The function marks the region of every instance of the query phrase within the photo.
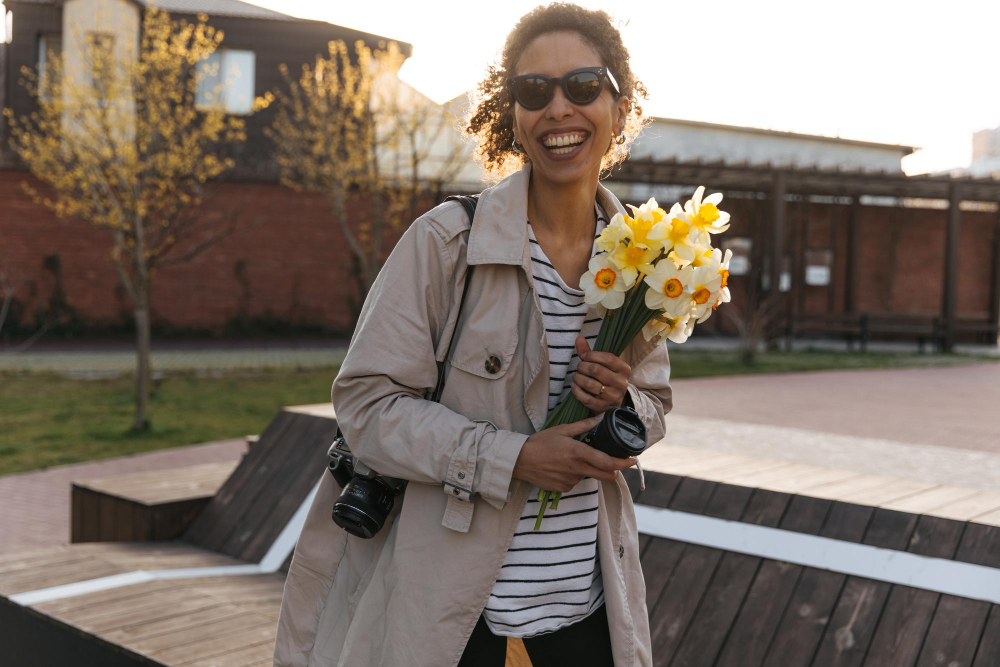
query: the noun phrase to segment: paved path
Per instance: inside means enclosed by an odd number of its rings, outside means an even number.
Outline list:
[[[53,467],[41,470],[0,476],[0,553],[23,551],[68,543],[70,538],[70,502],[72,481],[101,477],[124,473],[181,467],[203,463],[237,461],[247,450],[246,440],[242,438],[198,445],[173,448],[161,451]]]
[[[825,433],[996,453],[1000,455],[1000,364],[987,363],[956,366],[906,369],[829,371],[674,380],[674,414],[761,425],[789,427]]]

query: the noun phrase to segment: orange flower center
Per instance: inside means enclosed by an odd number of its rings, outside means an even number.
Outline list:
[[[706,288],[702,287],[694,292],[693,297],[694,303],[702,304],[706,303],[710,295],[710,291]]]
[[[719,271],[719,275],[721,275],[722,279],[721,287],[727,287],[729,274],[729,269],[723,269]]]
[[[598,271],[595,277],[594,282],[603,289],[609,289],[614,285],[616,277],[614,270],[605,268]]]
[[[664,292],[666,296],[673,298],[679,297],[683,290],[683,286],[680,280],[676,278],[671,278],[664,283]]]

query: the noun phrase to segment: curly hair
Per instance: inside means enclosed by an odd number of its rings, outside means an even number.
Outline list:
[[[600,57],[603,65],[609,68],[620,87],[620,93],[631,99],[624,129],[626,139],[623,144],[613,143],[602,159],[601,174],[605,176],[627,157],[631,145],[648,121],[636,97],[649,98],[644,84],[636,78],[630,67],[628,51],[609,14],[601,10],[589,10],[574,4],[555,2],[545,6],[539,6],[523,16],[506,38],[500,61],[489,66],[486,78],[480,82],[472,96],[472,109],[464,131],[476,142],[474,156],[483,164],[487,178],[497,180],[521,168],[527,160],[527,155],[513,150],[513,101],[506,83],[523,51],[535,38],[546,33],[566,31],[577,33]]]

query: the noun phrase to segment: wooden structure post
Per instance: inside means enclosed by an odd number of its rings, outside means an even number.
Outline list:
[[[776,295],[779,291],[779,286],[784,250],[784,241],[785,233],[787,180],[785,172],[776,171],[773,176],[771,196],[772,203],[771,236],[771,257],[769,290]]]
[[[942,307],[941,314],[943,333],[941,344],[942,350],[948,352],[952,351],[955,339],[956,316],[958,245],[961,226],[960,206],[961,196],[960,188],[956,184],[952,184],[949,189],[949,205],[947,219]]]
[[[859,279],[858,273],[860,268],[858,256],[859,250],[859,234],[861,209],[860,194],[855,194],[852,199],[849,212],[847,244],[845,299],[845,312],[855,314],[859,311],[857,298]]]
[[[998,330],[1000,327],[1000,202],[998,202],[998,208],[995,217],[992,246],[991,265],[991,276],[989,310],[990,317],[989,324],[994,327],[994,332],[1000,334]]]

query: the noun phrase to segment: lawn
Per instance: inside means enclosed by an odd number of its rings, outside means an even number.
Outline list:
[[[256,434],[260,433],[284,405],[328,402],[336,367],[305,370],[283,369],[210,376],[187,373],[170,374],[156,381],[150,404],[151,431],[138,436],[128,434],[133,412],[132,376],[95,380],[77,380],[49,373],[0,374],[0,474]],[[749,373],[923,366],[983,362],[989,359],[964,355],[810,352],[776,352],[760,354],[752,367],[740,363],[736,352],[672,349],[672,378],[684,378]]]

